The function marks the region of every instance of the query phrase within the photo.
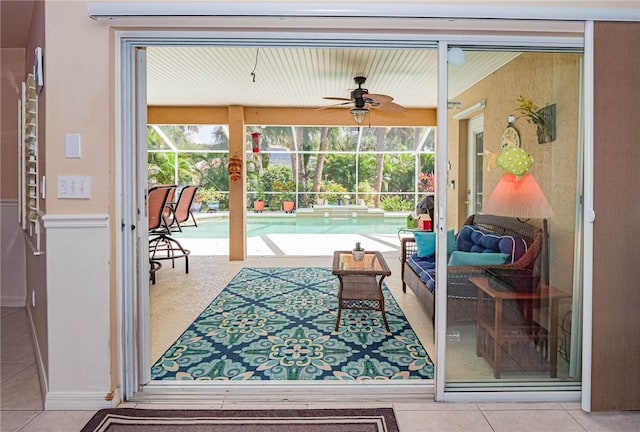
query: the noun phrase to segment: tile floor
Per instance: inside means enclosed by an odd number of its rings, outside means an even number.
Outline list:
[[[584,413],[577,403],[436,403],[426,400],[413,402],[377,402],[353,403],[357,407],[393,406],[401,432],[525,432],[529,431],[542,432],[640,432],[640,412]],[[70,432],[79,431],[92,415],[94,411],[43,411],[43,403],[27,314],[24,308],[9,308],[3,307],[1,311],[0,416],[0,432]],[[346,403],[324,402],[300,403],[285,402],[277,403],[261,403],[233,400],[205,403],[185,403],[184,408],[236,409],[241,408],[311,408],[348,407]],[[177,408],[180,404],[165,402],[151,403],[127,403],[122,406],[149,408]],[[232,273],[235,266],[250,265],[245,262],[229,266]],[[199,311],[198,306],[193,304],[193,311]]]
[[[530,432],[635,432],[640,430],[640,412],[614,413],[584,413],[577,403],[455,403],[437,403],[425,401],[413,403],[402,402],[396,403],[357,403],[357,407],[390,406],[394,408],[401,432]],[[0,432],[70,432],[79,431],[92,415],[93,411],[43,411],[43,404],[28,324],[28,319],[24,308],[3,308],[1,327]],[[260,404],[235,401],[202,405],[188,404],[190,408],[232,409],[245,408],[310,408],[345,407],[345,403],[337,404],[317,402],[302,404],[283,403],[277,404]],[[160,404],[140,404],[126,403],[125,406],[162,408]],[[176,409],[176,403],[166,406]]]

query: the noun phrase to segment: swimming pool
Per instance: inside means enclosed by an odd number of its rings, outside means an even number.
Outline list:
[[[307,217],[299,218],[294,216],[274,217],[265,216],[255,217],[247,216],[247,237],[275,234],[397,234],[399,229],[406,226],[406,216],[389,216],[373,218],[323,218]],[[198,221],[198,227],[184,227],[182,233],[175,233],[175,237],[184,238],[229,238],[228,217]]]

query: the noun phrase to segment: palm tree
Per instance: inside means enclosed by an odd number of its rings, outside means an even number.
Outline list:
[[[323,173],[323,168],[325,157],[324,153],[326,150],[329,127],[322,127],[321,130],[320,135],[319,152],[317,157],[315,171],[314,180],[311,189],[311,191],[316,193],[320,191],[321,182]]]

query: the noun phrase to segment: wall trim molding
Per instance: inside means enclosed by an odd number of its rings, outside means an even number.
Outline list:
[[[129,17],[167,17],[178,16],[201,17],[247,16],[342,17],[361,14],[362,4],[345,2],[328,5],[321,2],[284,2],[280,1],[258,2],[183,2],[179,3],[143,2],[118,3],[102,1],[87,3],[88,16],[96,20]],[[500,19],[602,20],[611,21],[638,21],[640,17],[629,7],[603,7],[603,2],[596,2],[596,7],[539,6],[534,2],[519,2],[507,5],[481,5],[468,0],[467,4],[399,4],[390,2],[372,3],[366,5],[366,16],[375,17],[460,18],[479,19],[485,18]]]
[[[109,216],[106,214],[58,214],[47,214],[42,217],[43,224],[46,229],[92,228],[105,228],[109,226]]]

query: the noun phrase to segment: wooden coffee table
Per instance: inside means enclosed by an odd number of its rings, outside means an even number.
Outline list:
[[[335,331],[339,329],[342,309],[356,309],[377,310],[381,312],[387,333],[391,332],[385,315],[384,298],[382,290],[382,282],[385,277],[392,275],[381,253],[376,251],[366,251],[363,261],[355,261],[352,256],[351,251],[335,251],[333,260],[332,273],[338,277],[340,284],[338,295],[338,314],[335,327]]]

